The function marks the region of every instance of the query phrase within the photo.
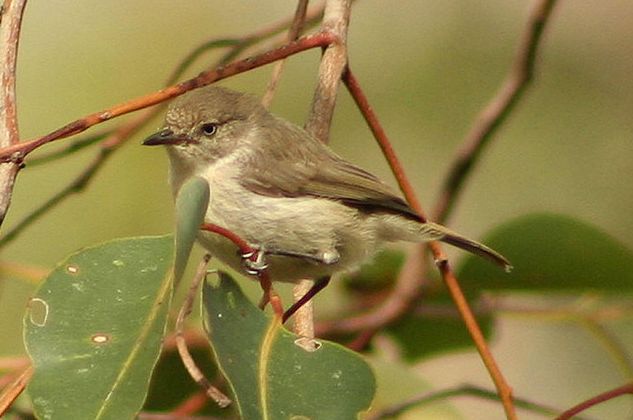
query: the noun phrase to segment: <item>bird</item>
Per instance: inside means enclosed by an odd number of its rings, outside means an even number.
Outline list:
[[[414,242],[441,241],[478,255],[508,270],[512,267],[506,258],[494,250],[438,224],[427,221],[387,184],[374,175],[336,154],[332,149],[299,126],[269,112],[254,95],[212,85],[184,93],[169,104],[163,127],[142,142],[148,146],[165,145],[170,162],[169,177],[174,197],[186,181],[196,176],[208,181],[210,196],[204,221],[231,231],[259,251],[257,263],[242,256],[235,244],[224,236],[201,230],[197,240],[215,257],[230,267],[245,274],[255,275],[264,267],[273,281],[294,283],[301,279],[316,279],[320,285],[327,284],[332,275],[356,269],[387,243],[401,241]]]

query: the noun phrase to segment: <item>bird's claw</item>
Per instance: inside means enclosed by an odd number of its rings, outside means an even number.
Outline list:
[[[252,246],[250,251],[241,254],[242,261],[245,268],[246,274],[258,276],[262,274],[264,270],[268,269],[268,265],[265,261],[265,252],[263,247],[256,247]]]

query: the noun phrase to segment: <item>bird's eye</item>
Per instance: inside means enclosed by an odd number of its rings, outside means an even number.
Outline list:
[[[201,126],[201,132],[206,136],[211,136],[215,134],[217,130],[217,124],[213,123],[206,123]]]

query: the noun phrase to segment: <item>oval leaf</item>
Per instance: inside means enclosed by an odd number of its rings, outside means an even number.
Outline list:
[[[195,241],[206,212],[210,195],[208,182],[202,178],[198,177],[193,177],[184,184],[179,191],[176,200],[176,233],[175,237],[176,247],[174,270],[175,283],[178,284],[183,274],[192,248]]]
[[[78,252],[59,265],[41,285],[30,303],[24,319],[25,345],[35,368],[35,374],[28,388],[38,418],[55,419],[90,418],[95,419],[118,419],[133,418],[143,405],[151,373],[159,354],[171,296],[173,245],[173,236],[163,236],[117,240]]]
[[[207,280],[203,288],[203,310],[204,324],[219,365],[231,387],[242,418],[253,419],[309,418],[316,419],[354,419],[369,408],[375,392],[375,378],[369,366],[360,356],[337,344],[319,340],[320,346],[316,351],[308,351],[299,345],[299,337],[284,329],[276,319],[266,315],[250,303],[232,278],[221,272],[218,281]]]
[[[633,289],[633,252],[611,236],[594,226],[567,216],[552,214],[536,214],[521,217],[502,226],[493,232],[485,242],[508,257],[515,267],[509,275],[490,264],[477,258],[469,258],[459,271],[458,277],[462,286],[473,293],[480,289],[549,290],[572,291],[589,288],[604,291],[616,292]]]

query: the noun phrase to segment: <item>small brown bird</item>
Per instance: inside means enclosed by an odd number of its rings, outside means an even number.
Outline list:
[[[217,234],[201,231],[198,239],[209,252],[234,269],[253,274],[265,264],[272,279],[291,283],[303,278],[328,279],[332,274],[357,267],[386,242],[399,241],[421,242],[439,240],[479,255],[507,269],[511,267],[507,259],[484,245],[464,237],[438,224],[423,221],[413,209],[387,185],[375,176],[342,158],[303,129],[268,112],[255,97],[223,88],[208,86],[183,95],[171,103],[166,115],[164,128],[144,141],[144,145],[166,145],[171,164],[170,177],[174,195],[189,177],[198,176],[208,180],[211,195],[204,222],[216,224],[233,232],[257,248],[265,260],[245,268],[245,261],[231,241]]]

